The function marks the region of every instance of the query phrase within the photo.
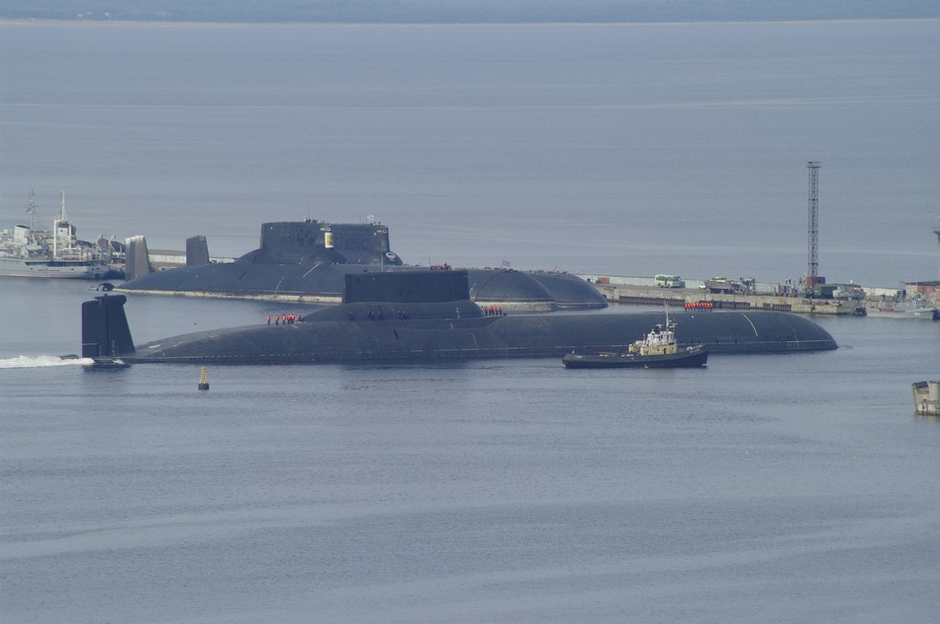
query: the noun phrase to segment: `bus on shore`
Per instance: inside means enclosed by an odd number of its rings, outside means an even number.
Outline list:
[[[678,275],[666,274],[657,274],[654,278],[654,283],[656,287],[667,288],[684,288],[685,284]]]

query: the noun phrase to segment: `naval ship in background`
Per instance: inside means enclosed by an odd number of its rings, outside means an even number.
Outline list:
[[[94,243],[77,239],[77,228],[66,216],[64,191],[61,195],[61,204],[58,218],[53,221],[52,230],[40,229],[36,212],[35,194],[31,192],[26,211],[30,218],[29,225],[16,225],[11,229],[0,230],[0,276],[81,279],[114,279],[123,277],[122,262],[123,245],[101,236]]]
[[[249,252],[232,262],[211,262],[205,236],[194,236],[186,240],[186,266],[160,271],[152,271],[146,241],[142,236],[128,238],[126,248],[126,282],[115,289],[126,293],[250,299],[319,304],[342,304],[347,274],[453,270],[449,265],[427,267],[407,266],[390,247],[388,227],[380,223],[340,224],[308,219],[300,222],[271,222],[262,224],[259,248]],[[605,299],[594,287],[576,276],[557,272],[532,272],[487,268],[465,268],[469,282],[469,299],[480,307],[501,312],[548,312],[556,310],[599,309],[607,306]]]

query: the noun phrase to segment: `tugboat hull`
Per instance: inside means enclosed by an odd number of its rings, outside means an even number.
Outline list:
[[[601,353],[589,355],[566,354],[562,360],[566,368],[576,369],[593,368],[690,368],[706,366],[709,351],[701,346],[673,354],[645,356],[626,353]]]

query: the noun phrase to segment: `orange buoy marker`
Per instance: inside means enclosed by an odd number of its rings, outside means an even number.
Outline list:
[[[197,386],[199,391],[209,391],[209,383],[207,377],[207,371],[205,367],[202,367],[201,377]]]

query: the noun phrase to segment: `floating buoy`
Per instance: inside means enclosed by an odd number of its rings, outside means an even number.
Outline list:
[[[209,383],[207,377],[207,371],[205,367],[202,368],[201,376],[197,388],[201,391],[205,391],[209,390]]]

